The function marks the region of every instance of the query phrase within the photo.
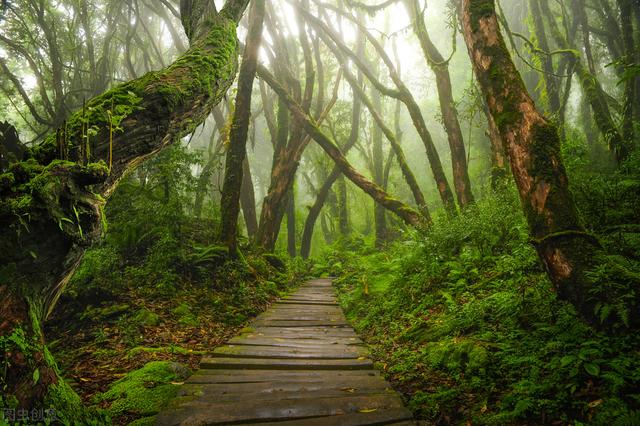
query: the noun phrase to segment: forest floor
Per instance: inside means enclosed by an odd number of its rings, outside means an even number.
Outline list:
[[[371,350],[371,355],[387,378],[405,397],[416,418],[437,425],[462,424],[487,425],[638,425],[640,419],[640,335],[626,331],[610,334],[595,330],[580,319],[572,305],[558,299],[529,240],[527,227],[514,192],[506,192],[487,197],[456,218],[437,217],[428,234],[409,232],[382,250],[374,249],[371,241],[345,240],[316,262],[314,275],[336,276],[339,299],[349,321]],[[631,269],[640,271],[640,238],[634,230],[600,233],[600,239],[610,250],[632,255],[615,258]],[[606,313],[624,318],[630,313],[616,305],[606,307]],[[638,206],[630,194],[620,191],[632,199],[630,206]]]
[[[195,283],[182,283],[167,291],[132,282],[113,289],[90,287],[79,292],[73,288],[62,300],[47,324],[46,334],[52,351],[64,375],[86,405],[100,410],[108,416],[107,421],[116,424],[125,424],[156,413],[171,395],[154,395],[154,391],[161,394],[162,383],[179,383],[198,367],[202,356],[235,334],[253,317],[267,308],[273,300],[296,286],[300,280],[297,276],[282,274],[258,257],[249,257],[249,268],[254,270],[245,274],[243,284],[240,288],[230,285],[222,287]],[[128,383],[136,371],[145,371],[144,395],[139,396],[145,403],[135,402],[138,397],[131,388],[122,395],[108,393],[122,383]],[[262,274],[256,273],[250,263],[263,268]],[[228,269],[221,273],[221,277],[213,283],[224,281],[224,275],[229,273]],[[241,269],[238,264],[232,268]]]

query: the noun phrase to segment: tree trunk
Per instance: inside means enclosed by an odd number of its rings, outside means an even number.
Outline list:
[[[631,148],[628,143],[622,137],[614,121],[607,103],[606,96],[598,80],[590,71],[580,56],[575,54],[575,69],[584,95],[590,103],[597,126],[604,137],[610,148],[614,153],[618,161],[622,161],[629,155]],[[547,2],[541,0],[540,4],[541,10],[546,17],[553,36],[557,44],[563,49],[571,49],[575,50],[571,44],[558,28],[552,13]]]
[[[620,13],[621,28],[623,37],[624,57],[624,64],[626,68],[634,65],[636,52],[635,53],[634,32],[632,20],[633,15],[632,4],[632,0],[617,0],[617,2]],[[622,133],[626,141],[634,141],[634,105],[637,101],[635,98],[637,77],[631,76],[624,81],[624,93],[622,117]]]
[[[343,175],[338,178],[336,190],[338,201],[338,218],[340,235],[343,237],[349,236],[351,232],[351,226],[349,217],[348,200],[347,186]]]
[[[501,187],[502,187],[508,175],[508,167],[501,135],[493,117],[490,112],[485,100],[483,98],[482,102],[483,106],[483,110],[487,119],[487,129],[486,134],[490,141],[491,159],[491,187],[494,191]]]
[[[445,175],[440,158],[430,133],[427,128],[419,106],[411,93],[398,76],[392,62],[378,41],[358,22],[351,16],[346,14],[338,9],[330,8],[335,12],[341,14],[354,22],[369,41],[386,64],[392,79],[398,90],[388,89],[378,80],[360,56],[353,53],[342,41],[341,37],[316,17],[303,9],[298,9],[318,32],[320,36],[328,47],[335,53],[341,52],[351,59],[381,93],[399,100],[405,104],[418,134],[425,148],[427,156],[443,205],[448,213],[453,214],[456,210],[453,194]]]
[[[306,131],[341,169],[342,173],[371,197],[386,208],[400,217],[406,224],[414,226],[421,226],[425,223],[422,215],[406,204],[390,196],[381,188],[354,169],[333,141],[323,132],[317,126],[314,122],[286,91],[267,69],[258,65],[259,74],[272,88],[284,102],[294,116],[304,127]]]
[[[383,121],[380,108],[381,104],[380,99],[380,93],[374,88],[372,88],[372,99],[368,98],[365,92],[358,83],[355,77],[351,74],[341,55],[338,60],[342,63],[342,67],[345,78],[351,86],[355,98],[366,106],[374,120],[375,126],[372,131],[372,137],[374,144],[374,178],[377,184],[384,188],[387,174],[383,170],[382,146],[379,147],[380,152],[376,153],[376,138],[381,138],[381,131],[390,143],[392,149],[395,154],[404,178],[412,193],[416,204],[425,217],[427,223],[431,220],[429,211],[423,194],[412,171],[409,166],[403,150],[394,133]],[[380,164],[376,164],[376,155],[379,155],[379,159]]]
[[[605,315],[601,309],[605,305],[620,296],[620,291],[606,285],[607,281],[637,285],[637,280],[624,273],[622,267],[606,263],[601,247],[596,239],[584,230],[569,188],[567,177],[560,154],[560,143],[556,127],[538,113],[511,58],[500,32],[495,10],[494,0],[463,0],[461,11],[463,32],[477,79],[503,140],[531,234],[539,256],[560,298],[572,303],[582,317],[597,326]],[[606,266],[609,275],[598,282],[588,275],[598,266]],[[637,321],[636,312],[637,302],[633,300],[632,321]]]
[[[333,184],[337,180],[341,174],[340,169],[336,164],[318,192],[315,200],[306,217],[302,235],[300,251],[303,258],[307,259],[310,255],[313,233],[316,221],[321,212]],[[359,135],[362,107],[359,97],[354,94],[352,103],[351,114],[351,125],[349,137],[342,149],[345,154],[353,147],[358,140]],[[355,54],[361,57],[364,53],[364,38],[361,36],[357,36]],[[361,72],[358,72],[356,83],[361,88],[363,78]]]
[[[473,203],[474,199],[471,189],[470,179],[468,174],[467,159],[462,132],[458,118],[458,114],[452,91],[451,80],[449,70],[449,60],[445,60],[430,38],[417,0],[404,0],[414,25],[414,31],[419,41],[426,60],[435,75],[439,102],[444,126],[447,134],[451,155],[454,186],[459,206],[463,208]]]
[[[372,163],[373,167],[372,172],[373,178],[373,182],[383,188],[384,174],[383,176],[384,156],[382,144],[382,133],[381,128],[375,120],[371,125],[370,129],[372,150]],[[387,239],[386,211],[384,207],[375,201],[373,203],[375,227],[375,247],[382,247]],[[383,113],[382,106],[382,98],[380,92],[371,87],[371,101],[360,99],[373,111]],[[377,65],[374,65],[374,71],[377,79],[379,70]]]
[[[224,95],[234,80],[237,68],[236,24],[246,7],[246,0],[229,0],[219,14],[212,2],[188,2],[199,7],[199,13],[192,16],[186,9],[181,19],[191,42],[189,50],[169,67],[115,87],[88,102],[84,117],[81,111],[68,118],[66,128],[46,138],[44,143],[30,150],[31,162],[14,163],[9,169],[16,179],[13,188],[0,187],[0,296],[3,301],[0,310],[0,339],[3,349],[2,359],[10,365],[4,380],[3,397],[5,401],[15,398],[20,408],[31,409],[54,407],[62,423],[82,423],[79,399],[63,380],[42,336],[42,325],[80,261],[85,248],[102,235],[102,206],[125,173],[139,164],[147,157],[191,132],[200,124]],[[75,156],[79,146],[88,145],[87,121],[99,132],[91,137],[93,147],[90,164],[75,164],[76,157],[57,159],[63,145]],[[109,135],[116,125],[118,130]]]
[[[293,185],[290,190],[287,199],[287,249],[288,255],[292,258],[296,256],[296,226],[295,203],[295,185]]]
[[[258,228],[256,208],[254,187],[251,173],[250,164],[246,156],[243,165],[243,179],[240,196],[240,201],[243,215],[247,229],[247,233],[250,240],[255,238]]]
[[[279,133],[278,142],[274,155],[269,191],[263,202],[257,241],[260,246],[269,251],[274,250],[281,224],[287,205],[287,197],[293,186],[295,175],[302,155],[309,141],[304,132],[302,124],[293,119],[291,124],[288,143],[284,138],[284,134]],[[278,67],[291,83],[291,88],[300,102],[305,114],[309,113],[313,97],[313,90],[315,79],[312,55],[304,24],[298,16],[299,38],[303,53],[305,76],[304,93],[296,76],[291,75],[287,66]],[[282,56],[281,60],[289,62],[286,48],[282,47],[277,50]],[[279,37],[274,40],[284,46],[287,41]],[[286,114],[286,109],[279,98],[279,113],[281,108],[285,111],[281,114]],[[298,62],[294,57],[293,66],[298,67]]]
[[[251,111],[251,103],[253,83],[256,69],[258,52],[261,42],[263,23],[265,11],[265,0],[254,0],[250,11],[249,26],[242,62],[238,78],[238,87],[234,114],[230,130],[229,145],[226,159],[224,180],[220,207],[221,213],[221,221],[219,235],[221,241],[228,247],[229,253],[234,256],[237,252],[238,218],[240,210],[240,200],[243,177],[243,169],[246,158],[246,144]]]
[[[547,100],[546,104],[548,108],[548,113],[556,119],[560,109],[560,95],[557,78],[555,77],[552,57],[549,54],[550,50],[541,10],[540,9],[539,0],[530,0],[530,4],[531,14],[533,18],[533,27],[538,46],[542,52],[538,52],[537,54],[541,62],[544,73],[540,73],[540,78],[544,81],[544,86],[547,96]]]

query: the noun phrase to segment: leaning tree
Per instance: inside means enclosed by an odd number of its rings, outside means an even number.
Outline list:
[[[0,176],[0,312],[0,375],[2,390],[1,405],[17,404],[21,408],[55,407],[58,413],[73,419],[77,414],[79,399],[65,383],[44,341],[42,323],[53,309],[67,281],[79,263],[86,247],[100,237],[104,229],[103,206],[123,176],[150,156],[194,130],[210,113],[227,91],[236,76],[238,51],[236,28],[249,0],[228,0],[219,12],[213,0],[180,0],[181,20],[191,47],[172,64],[161,70],[117,86],[88,101],[82,110],[70,116],[57,131],[47,136],[43,143],[31,148],[20,158],[16,158]]]
[[[511,168],[534,245],[551,281],[561,298],[573,304],[581,316],[595,326],[638,325],[640,301],[637,291],[640,280],[638,276],[630,272],[613,257],[608,256],[596,238],[585,230],[569,187],[569,183],[560,152],[560,142],[557,126],[538,112],[512,60],[501,33],[495,7],[495,0],[462,0],[460,10],[463,33],[475,74],[490,113],[500,134]]]

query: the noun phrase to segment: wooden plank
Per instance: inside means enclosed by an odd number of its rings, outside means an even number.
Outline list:
[[[381,378],[380,373],[374,370],[322,370],[318,371],[306,370],[240,370],[228,369],[224,370],[210,369],[200,369],[189,378],[187,383],[260,383],[299,382],[314,383],[333,382],[355,380],[360,380],[370,378],[376,378],[386,384]]]
[[[267,320],[257,320],[254,324],[259,327],[303,327],[326,326],[342,326],[347,327],[349,326],[347,322],[342,320],[283,320]]]
[[[288,327],[284,326],[276,330],[270,327],[263,327],[254,324],[254,326],[247,330],[247,332],[256,334],[265,333],[276,333],[276,332],[285,334],[290,333],[302,334],[306,333],[327,334],[348,334],[356,337],[355,331],[350,327],[347,328],[338,326],[333,324],[329,326],[316,326],[294,327]]]
[[[394,408],[390,409],[384,409],[378,410],[368,413],[353,413],[340,415],[319,417],[272,422],[249,423],[254,426],[349,426],[382,425],[417,426],[416,422],[412,420],[412,416],[410,411],[404,408]],[[239,425],[247,425],[248,423],[239,423]]]
[[[402,408],[402,402],[398,396],[384,395],[382,396],[363,396],[328,398],[315,398],[292,400],[272,401],[268,404],[264,404],[260,401],[253,402],[248,397],[246,401],[234,403],[206,403],[186,397],[182,402],[180,397],[175,399],[177,403],[183,402],[179,408],[166,410],[158,415],[156,419],[156,425],[202,424],[213,425],[261,421],[277,421],[283,419],[301,419],[325,416],[335,416],[371,410],[379,410],[395,408]]]
[[[328,345],[320,348],[288,347],[248,345],[225,345],[215,349],[212,355],[214,357],[251,358],[258,358],[281,359],[291,358],[298,359],[349,359],[362,357],[368,354],[362,347],[350,347],[334,345]]]
[[[261,336],[253,334],[238,336],[229,340],[227,344],[246,345],[257,345],[274,346],[310,348],[319,348],[336,345],[356,346],[360,346],[364,345],[360,339],[353,337],[336,337],[330,338],[326,336],[320,339],[286,338],[275,336]]]
[[[237,385],[233,384],[206,385],[198,384],[182,386],[177,397],[196,396],[199,403],[216,403],[227,402],[231,403],[243,400],[250,394],[252,402],[263,401],[264,406],[274,401],[282,401],[289,400],[293,404],[299,399],[356,397],[360,396],[375,397],[395,397],[395,392],[387,387],[362,386],[357,388],[353,385],[345,384],[333,387],[324,385],[300,383],[288,385],[283,383],[270,386],[266,384],[260,388],[260,384],[247,384],[254,385],[253,389],[248,386],[242,386],[243,391],[236,389]]]
[[[302,299],[294,300],[296,299],[291,300],[283,299],[278,302],[278,304],[285,304],[302,305],[300,304],[309,305],[318,305],[335,306],[339,306],[337,302],[327,302],[311,301]]]
[[[373,365],[370,359],[348,359],[326,360],[320,359],[316,360],[298,359],[263,359],[241,358],[206,357],[201,360],[200,368],[213,369],[222,369],[226,368],[241,369],[262,369],[283,370],[298,369],[321,370],[338,370],[343,369],[348,370],[367,369],[371,369]]]
[[[355,395],[365,391],[384,391],[391,386],[378,376],[365,376],[355,377],[336,377],[332,380],[325,380],[305,381],[301,380],[249,382],[239,383],[232,382],[218,383],[189,382],[181,386],[178,393],[179,396],[196,395],[231,395],[240,396],[264,394],[272,395],[284,392],[296,392],[299,396],[303,392],[314,392],[320,390],[330,390],[341,396],[348,395]]]
[[[344,319],[345,317],[343,313],[339,311],[326,311],[294,310],[283,310],[273,309],[258,316],[257,319],[264,318],[273,318],[280,317],[284,319],[303,319],[308,318],[308,319],[331,318],[340,318]]]

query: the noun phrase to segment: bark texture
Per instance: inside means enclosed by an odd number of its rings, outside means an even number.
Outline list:
[[[13,179],[13,185],[0,187],[0,296],[3,301],[0,329],[4,360],[11,366],[4,380],[3,398],[15,397],[20,408],[55,407],[57,413],[69,417],[60,421],[82,423],[79,399],[62,379],[44,341],[41,324],[53,308],[68,279],[77,266],[87,246],[102,235],[102,207],[122,176],[152,154],[195,129],[224,95],[234,79],[237,68],[236,24],[246,7],[246,0],[230,0],[218,14],[212,1],[191,1],[201,10],[198,15],[183,14],[183,22],[192,46],[169,67],[115,87],[88,102],[85,109],[68,118],[65,126],[27,153],[27,160],[11,164],[4,177]],[[36,369],[40,379],[34,380]]]
[[[601,324],[601,307],[620,295],[607,286],[607,280],[596,281],[588,275],[598,266],[604,265],[612,275],[607,278],[637,286],[637,281],[619,267],[613,266],[605,256],[597,240],[586,232],[582,225],[569,189],[567,176],[560,155],[560,143],[556,127],[537,112],[521,78],[512,61],[501,34],[495,11],[494,0],[463,0],[461,9],[463,33],[478,81],[503,140],[531,234],[539,256],[560,298],[571,302],[585,319],[596,326]],[[637,304],[635,296],[631,306],[633,318],[637,316]]]
[[[246,159],[246,145],[251,112],[251,103],[253,83],[256,71],[258,51],[260,47],[265,10],[265,0],[254,0],[250,11],[249,26],[242,62],[238,78],[238,88],[234,113],[230,131],[229,146],[226,157],[225,172],[221,202],[221,226],[219,234],[221,240],[227,247],[230,254],[234,255],[237,251],[238,225],[238,218],[240,210],[240,200],[243,177],[243,166]]]

